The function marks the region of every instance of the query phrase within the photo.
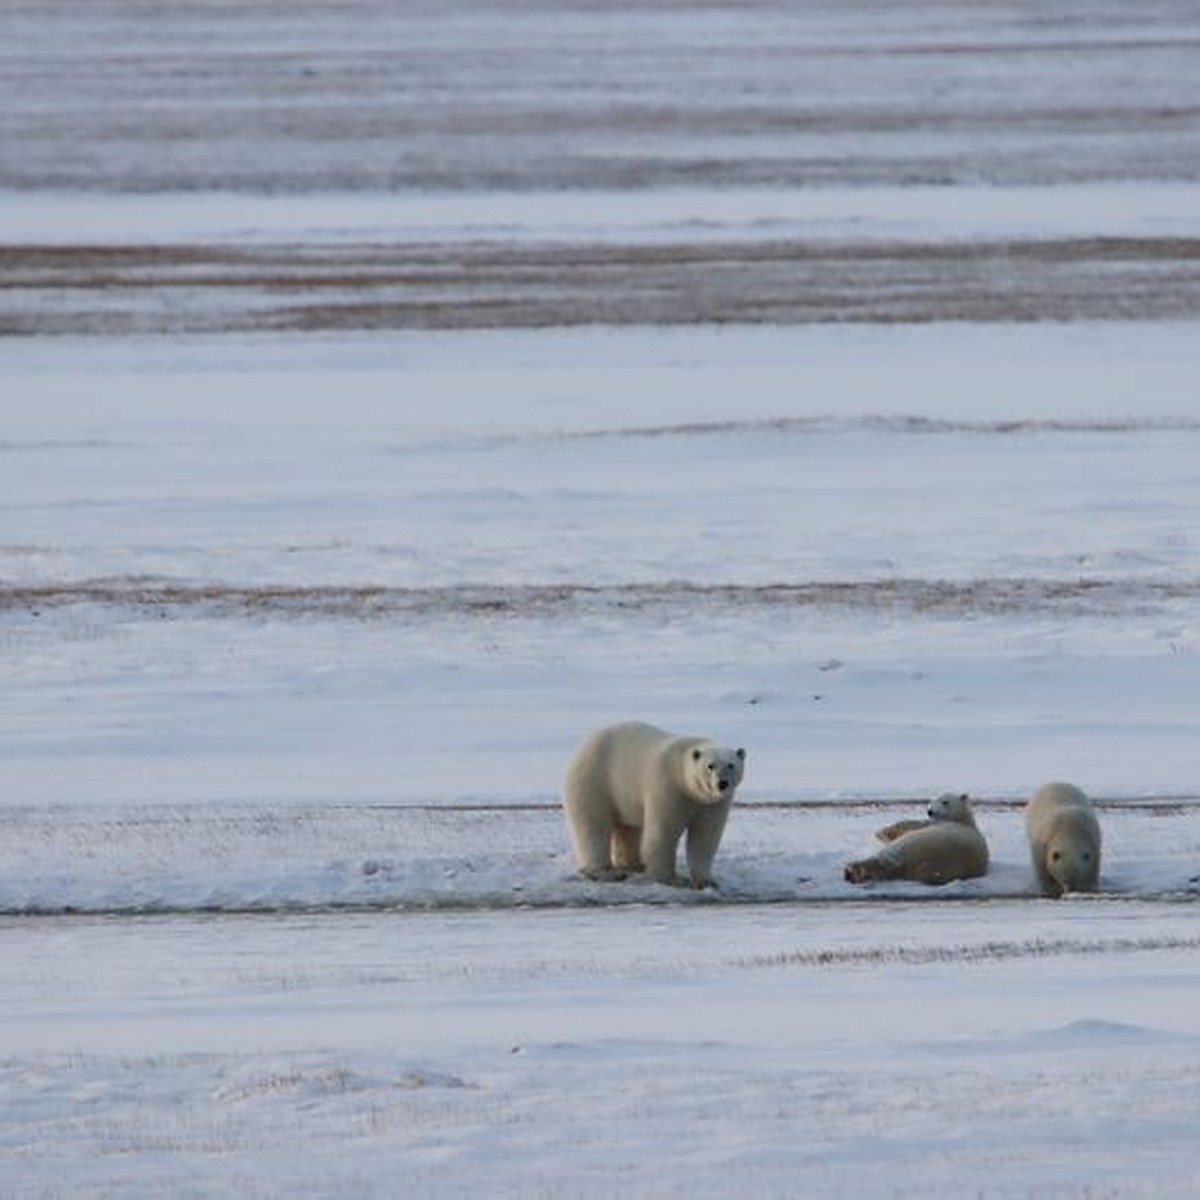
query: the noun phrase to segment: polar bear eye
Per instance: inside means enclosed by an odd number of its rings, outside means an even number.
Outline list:
[[[1056,862],[1060,860],[1062,856],[1060,851],[1054,851],[1051,855],[1051,860]]]

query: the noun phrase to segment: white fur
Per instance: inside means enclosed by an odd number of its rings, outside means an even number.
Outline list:
[[[679,737],[639,721],[605,727],[587,739],[568,761],[563,806],[574,854],[580,871],[591,878],[614,879],[643,870],[661,882],[676,883],[677,846],[686,831],[690,885],[699,888],[712,884],[711,869],[735,791],[743,776],[745,750],[725,748],[703,737]]]
[[[932,821],[950,821],[976,827],[973,811],[968,795],[964,793],[945,793],[932,802],[927,808],[927,816]]]
[[[1039,888],[1045,896],[1059,897],[1067,892],[1092,892],[1098,890],[1101,850],[1101,831],[1092,802],[1079,788],[1066,783],[1051,783],[1038,788],[1026,806],[1026,827],[1033,867]]]
[[[934,801],[927,810],[928,821],[902,822],[881,831],[878,836],[888,843],[872,857],[847,864],[843,875],[848,882],[859,883],[880,880],[903,879],[934,885],[985,875],[990,864],[986,840],[977,828],[969,798],[963,794],[946,794]]]
[[[968,794],[962,793],[944,793],[928,805],[926,819],[905,819],[888,825],[876,831],[876,837],[883,842],[891,842],[910,832],[925,828],[938,821],[954,822],[975,827],[975,821]]]

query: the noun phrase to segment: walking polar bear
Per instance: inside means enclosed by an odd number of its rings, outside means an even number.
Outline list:
[[[1098,889],[1101,851],[1101,831],[1092,802],[1078,787],[1064,783],[1051,783],[1038,788],[1026,806],[1026,828],[1034,870],[1042,895],[1058,898],[1067,892],[1092,892]]]
[[[568,762],[564,794],[564,812],[575,858],[581,873],[591,878],[612,881],[643,870],[660,883],[677,883],[676,863],[678,844],[685,833],[690,886],[701,889],[713,883],[711,871],[736,788],[744,778],[745,750],[725,748],[706,738],[677,736],[646,723],[627,722],[600,729],[579,747]]]
[[[880,830],[877,836],[887,843],[874,856],[847,864],[843,877],[850,883],[862,883],[874,880],[907,880],[934,885],[985,875],[990,864],[987,842],[977,827],[969,798],[966,794],[945,794],[931,803],[925,821],[900,822]]]

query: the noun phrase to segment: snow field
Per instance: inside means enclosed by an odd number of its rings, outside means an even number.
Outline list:
[[[305,1195],[725,1195],[733,1175],[763,1195],[952,1195],[1187,1196],[1193,1190],[1196,1095],[1195,562],[1191,392],[1196,341],[1185,327],[1139,325],[1064,329],[770,330],[178,345],[75,344],[69,365],[40,343],[14,345],[5,460],[11,539],[3,548],[5,843],[0,1083],[10,1116],[0,1140],[0,1186],[12,1196]],[[631,714],[747,744],[750,773],[716,864],[723,891],[699,896],[636,882],[606,888],[575,879],[555,798],[567,752],[596,723]],[[869,848],[873,830],[949,787],[974,792],[995,863],[988,878],[941,889],[843,884],[841,865]],[[1100,797],[1106,840],[1102,896],[1055,902],[1032,899],[1018,803],[1035,784],[1064,775]],[[930,520],[901,519],[910,489]]]
[[[1200,1130],[1197,980],[1197,440],[1197,47],[1190,3],[1015,5],[577,5],[520,3],[146,4],[12,0],[0,23],[0,589],[0,1194],[18,1199],[224,1197],[781,1197],[1192,1198]],[[597,724],[630,716],[748,746],[748,779],[717,860],[719,893],[585,883],[573,874],[556,798],[567,753]],[[948,789],[971,791],[994,854],[989,877],[940,889],[846,886],[841,864],[869,848],[873,830]],[[1049,778],[1069,778],[1099,798],[1106,840],[1101,895],[1054,902],[1032,897],[1018,804]]]

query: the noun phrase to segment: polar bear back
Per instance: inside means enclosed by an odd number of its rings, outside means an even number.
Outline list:
[[[630,721],[604,728],[585,741],[572,757],[567,769],[567,794],[588,794],[591,803],[603,803],[611,807],[618,823],[640,828],[644,820],[644,805],[648,796],[661,794],[664,782],[669,781],[671,789],[682,797],[687,795],[686,781],[679,765],[680,754],[668,752],[675,743],[700,746],[705,739],[695,738],[681,739],[648,723]]]

